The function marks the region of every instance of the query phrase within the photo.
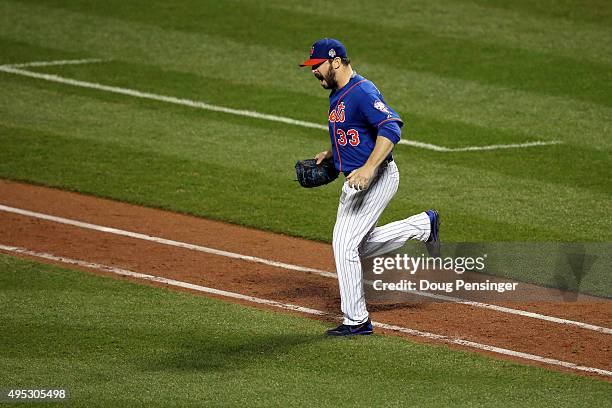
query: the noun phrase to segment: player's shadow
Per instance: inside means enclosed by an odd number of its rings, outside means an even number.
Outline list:
[[[554,276],[556,288],[560,289],[564,301],[576,301],[580,292],[582,281],[584,277],[592,268],[599,257],[586,253],[586,245],[578,243],[570,243],[568,244],[560,244],[560,254],[557,260]]]
[[[155,371],[173,369],[192,371],[217,371],[240,370],[250,366],[271,363],[280,359],[286,354],[291,354],[294,349],[324,340],[324,336],[320,333],[315,333],[308,335],[302,333],[282,334],[254,334],[250,336],[231,336],[229,332],[227,336],[209,335],[202,333],[194,337],[194,332],[187,333],[173,344],[168,344],[166,348],[160,349],[159,354],[151,358],[145,364],[145,371]],[[305,353],[297,353],[301,355]]]

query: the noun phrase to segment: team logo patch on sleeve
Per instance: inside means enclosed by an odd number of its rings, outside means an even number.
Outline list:
[[[391,113],[388,108],[382,101],[378,100],[376,100],[373,105],[375,109],[376,109],[388,115],[389,118],[391,115]]]

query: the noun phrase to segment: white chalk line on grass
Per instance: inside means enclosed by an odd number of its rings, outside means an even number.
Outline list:
[[[24,63],[12,64],[0,65],[0,68],[11,68],[34,67],[57,66],[66,65],[71,65],[86,64],[103,62],[106,60],[100,59],[79,59],[77,60],[67,60],[45,61],[37,61]]]
[[[301,306],[254,297],[238,293],[221,290],[176,280],[140,273],[105,265],[58,256],[51,254],[32,251],[28,249],[0,244],[0,250],[34,257],[116,274],[121,276],[125,276],[187,289],[250,302],[313,315],[340,318],[327,312]],[[612,372],[602,369],[580,365],[568,362],[503,348],[461,339],[451,338],[447,336],[380,322],[371,322],[375,327],[448,343],[508,356],[566,368],[591,373],[607,376],[612,376]]]
[[[148,241],[171,246],[247,261],[295,271],[309,273],[329,278],[337,279],[337,275],[332,272],[255,257],[207,247],[148,235],[79,221],[7,206],[0,204],[0,211],[7,212],[77,227]],[[602,333],[612,334],[612,329],[582,322],[565,319],[496,305],[466,300],[454,297],[421,292],[414,292],[414,294],[444,301],[448,301],[485,309],[493,310],[498,312],[517,315],[556,323],[570,325]]]
[[[4,72],[73,86],[103,91],[135,97],[180,105],[212,111],[283,123],[298,126],[323,130],[328,130],[327,126],[317,123],[309,122],[275,115],[265,114],[248,110],[241,110],[214,105],[199,101],[138,91],[133,89],[111,86],[63,77],[57,75],[41,73],[20,69],[24,67],[37,67],[59,65],[94,63],[105,61],[100,59],[84,59],[80,60],[69,60],[32,62],[19,64],[0,65],[0,71]],[[511,144],[500,144],[484,146],[475,146],[452,148],[426,143],[401,139],[398,143],[414,147],[422,148],[439,152],[455,152],[484,151],[501,149],[520,148],[561,144],[561,141],[539,141]]]
[[[475,146],[451,148],[413,141],[408,141],[400,140],[399,143],[408,144],[412,146],[419,147],[440,152],[458,152],[481,151],[495,150],[504,149],[521,148],[554,145],[562,144],[562,141],[537,141],[512,144],[501,144],[482,146]]]

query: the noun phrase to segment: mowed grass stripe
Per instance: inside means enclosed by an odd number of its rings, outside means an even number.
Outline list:
[[[568,96],[612,107],[612,64],[598,64],[579,58],[558,57],[550,53],[544,54],[505,46],[503,41],[489,46],[476,39],[455,38],[437,35],[415,29],[413,25],[389,28],[385,24],[377,27],[378,36],[384,38],[384,43],[374,40],[370,34],[371,15],[361,14],[361,18],[343,26],[342,35],[352,45],[359,45],[352,55],[357,61],[374,62],[403,69],[407,68],[419,72],[430,72],[441,76],[509,87],[562,97]],[[232,3],[216,2],[204,6],[200,1],[183,1],[173,8],[171,14],[165,11],[162,4],[157,7],[152,6],[150,1],[141,3],[116,1],[111,8],[107,3],[98,7],[90,2],[67,2],[60,0],[55,2],[56,7],[94,15],[153,25],[169,30],[177,30],[201,33],[231,39],[242,44],[264,45],[281,50],[292,50],[296,48],[295,37],[282,34],[294,30],[307,29],[305,22],[315,21],[333,27],[332,16],[314,16],[293,10],[276,10],[250,2],[240,2],[241,13],[227,13]],[[233,28],[245,25],[246,20],[256,23],[239,31]],[[313,40],[306,39],[304,55]],[[147,8],[147,13],[135,12]],[[401,7],[397,6],[396,11],[400,14]]]
[[[310,73],[297,69],[293,63],[274,64],[272,72],[268,67],[268,61],[298,61],[304,58],[303,52],[281,52],[261,46],[250,46],[219,37],[161,29],[152,26],[99,17],[93,19],[79,14],[50,9],[37,10],[44,15],[31,15],[27,9],[20,14],[10,8],[6,10],[21,24],[0,29],[5,38],[26,38],[32,43],[50,46],[49,38],[53,38],[53,46],[76,52],[90,53],[95,49],[97,56],[157,65],[163,68],[196,73],[202,72],[215,80],[229,80],[237,89],[245,84],[273,88],[281,92],[294,92],[320,99],[323,112],[325,105],[325,94],[311,78]],[[405,116],[412,113],[468,122],[473,124],[529,133],[534,139],[569,140],[610,149],[612,141],[604,136],[610,132],[612,109],[564,98],[545,96],[498,86],[480,84],[476,82],[441,77],[436,75],[364,62],[355,64],[358,71],[367,75],[383,89],[388,102]],[[297,98],[286,106],[287,112],[294,112],[298,120],[319,121],[322,115],[303,115],[303,106],[310,104]],[[66,29],[59,31],[53,20],[63,21]],[[236,64],[235,55],[241,55],[240,64]],[[76,37],[84,39],[78,42],[72,40]]]
[[[608,0],[590,0],[587,5],[581,0],[566,0],[562,1],[552,0],[540,0],[536,1],[528,0],[515,0],[511,2],[502,1],[480,0],[463,0],[460,2],[470,4],[472,3],[492,7],[501,10],[507,10],[521,13],[521,15],[529,14],[537,17],[542,16],[549,18],[549,17],[565,20],[571,20],[575,22],[585,22],[591,24],[596,24],[609,28],[612,24],[612,9]]]
[[[34,71],[54,74],[65,77],[128,88],[134,88],[159,94],[198,100],[225,106],[229,103],[235,108],[249,110],[255,109],[268,114],[311,118],[312,123],[319,123],[324,127],[327,104],[324,93],[317,96],[294,91],[284,91],[277,88],[257,84],[237,86],[230,78],[220,79],[205,73],[197,74],[184,73],[179,71],[161,69],[155,66],[117,61],[109,61],[103,64],[95,64],[84,66],[47,67]],[[544,137],[527,129],[504,131],[497,126],[475,126],[454,120],[441,121],[448,125],[444,127],[424,125],[409,106],[400,101],[397,105],[402,111],[406,125],[404,132],[404,139],[426,141],[451,147],[456,147],[530,142]],[[426,122],[436,122],[437,115],[425,115]],[[554,139],[554,134],[549,132],[548,139]],[[473,95],[473,100],[483,95]]]
[[[592,150],[609,148],[610,110],[596,105],[484,85],[472,81],[454,80],[433,75],[396,69],[379,64],[374,66],[375,80],[391,104],[397,107],[408,123],[403,136],[429,142],[452,146],[489,144],[489,138],[501,142],[507,138],[522,141],[545,138],[566,140],[579,146],[580,165],[566,166],[576,160],[569,149],[559,151],[559,160],[538,156],[545,151],[505,153],[501,156],[468,156],[434,164],[437,155],[398,149],[398,160],[403,172],[401,200],[396,199],[389,212],[392,218],[435,205],[451,215],[444,223],[452,228],[451,236],[505,240],[520,239],[573,239],[598,240],[610,235],[605,210],[610,203],[606,179],[589,176],[591,158],[596,170],[608,166],[607,157]],[[324,132],[288,128],[272,124],[147,102],[95,92],[70,89],[21,78],[3,77],[3,123],[11,129],[20,128],[79,138],[139,146],[157,153],[166,148],[167,157],[186,158],[216,156],[213,160],[198,161],[195,173],[210,172],[209,166],[221,166],[217,175],[231,188],[233,168],[257,187],[257,179],[276,185],[291,195],[279,194],[281,198],[304,194],[336,204],[335,190],[295,193],[291,167],[294,160],[321,150],[328,140]],[[274,112],[292,112],[316,123],[326,112],[326,95],[307,73],[282,64],[273,67],[288,74],[284,82],[267,72],[262,55],[287,59],[274,48],[253,47],[218,37],[160,29],[153,26],[130,24],[114,19],[101,19],[44,9],[52,16],[66,16],[62,31],[41,16],[16,25],[20,31],[28,24],[46,21],[40,28],[24,35],[26,42],[17,43],[18,51],[13,51],[14,27],[0,27],[11,35],[3,37],[2,55],[38,60],[38,52],[81,58],[93,55],[76,52],[88,47],[100,53],[122,57],[112,63],[93,66],[45,68],[87,79],[111,80],[141,86],[147,90],[178,90],[177,94],[200,94],[198,86],[219,81],[213,86],[202,86],[203,97],[221,100],[225,91],[231,88],[230,103],[254,103]],[[248,219],[249,225],[261,224],[267,227],[328,240],[331,218],[319,219],[299,233],[300,219],[269,227],[266,220]],[[193,202],[209,200],[215,218],[230,211],[232,220],[249,218],[249,200],[238,201],[243,207],[233,211],[221,197],[195,196]],[[277,196],[272,186],[259,195],[254,205],[272,208],[269,199]],[[138,197],[141,203],[160,201],[144,194]],[[66,185],[58,174],[42,178]],[[498,169],[485,157],[502,158]],[[69,34],[88,33],[77,43]],[[17,150],[28,160],[27,146]],[[35,171],[29,173],[32,180],[41,182]],[[47,44],[29,48],[28,42]],[[241,54],[241,64],[230,63]],[[107,158],[91,156],[102,164]],[[304,57],[301,52],[294,52],[296,60]],[[7,164],[8,177],[15,177]],[[575,227],[575,233],[562,232]],[[401,152],[407,152],[403,164]],[[252,97],[261,92],[263,98]],[[10,62],[25,62],[19,58]],[[177,146],[167,146],[172,140]]]
[[[593,147],[612,150],[612,139],[601,137],[607,132],[612,130],[612,108],[604,108],[569,100],[554,98],[542,98],[533,94],[508,89],[490,88],[462,81],[454,82],[434,76],[382,68],[375,70],[384,78],[394,78],[398,80],[381,79],[378,86],[389,91],[386,99],[396,101],[393,105],[402,115],[406,123],[403,137],[453,147],[524,142],[536,140],[561,140],[588,148]],[[268,113],[306,119],[312,122],[324,124],[328,104],[324,93],[313,95],[257,84],[237,86],[231,79],[221,79],[204,74],[186,74],[142,64],[127,64],[114,60],[103,66],[49,67],[43,71],[80,79],[108,82],[128,87],[149,87],[162,94],[187,96],[197,100],[202,99],[223,105],[231,104],[241,109],[255,109]],[[458,138],[453,126],[432,135],[428,126],[421,126],[413,120],[415,115],[457,123],[458,127],[486,128],[487,132],[476,132]],[[397,94],[398,89],[411,89],[411,95]],[[316,86],[309,75],[303,80]],[[431,137],[423,137],[428,132]]]
[[[29,67],[52,67],[64,65],[78,65],[105,62],[97,59],[83,59],[77,60],[43,61],[0,66],[0,71],[28,78],[32,78],[60,84],[116,94],[178,105],[210,111],[282,123],[286,125],[326,130],[326,126],[315,122],[307,122],[281,116],[276,116],[250,110],[240,110],[233,108],[229,108],[191,99],[177,98],[173,96],[144,92],[133,89],[74,79],[52,74],[22,69]],[[443,152],[467,152],[513,148],[523,148],[561,144],[561,141],[527,141],[523,143],[514,143],[502,142],[493,145],[477,146],[461,146],[453,148],[418,142],[405,137],[398,143]]]
[[[0,136],[4,147],[0,167],[0,176],[14,179],[27,180],[131,202],[223,220],[325,241],[330,240],[337,199],[338,183],[313,191],[301,189],[293,180],[292,161],[277,163],[278,169],[254,171],[251,163],[225,160],[214,152],[191,147],[194,142],[177,141],[183,151],[195,150],[192,155],[177,151],[168,140],[156,148],[135,145],[132,141],[104,141],[83,137],[78,133],[68,136],[11,127],[1,127]],[[610,239],[610,220],[605,215],[610,202],[605,196],[589,194],[585,191],[512,178],[491,171],[470,169],[454,165],[438,165],[436,172],[429,172],[431,156],[417,155],[403,159],[400,153],[397,158],[403,174],[399,192],[381,221],[381,224],[436,205],[445,215],[445,239],[452,241],[488,240],[524,241],[605,241]],[[584,212],[584,202],[576,198],[584,197],[591,207],[589,214]],[[476,181],[469,186],[465,186],[465,178]],[[317,207],[317,217],[312,216],[312,207]],[[99,128],[102,133],[113,133]],[[572,228],[568,229],[567,222],[571,222]]]
[[[612,64],[612,55],[602,51],[612,47],[612,29],[605,17],[612,15],[612,9],[606,0],[598,0],[601,4],[597,7],[586,7],[582,4],[562,4],[555,0],[523,1],[551,14],[535,13],[515,7],[517,1],[492,0],[472,1],[440,0],[433,3],[426,0],[414,0],[407,3],[401,0],[386,1],[384,7],[379,4],[365,0],[354,0],[352,8],[344,13],[343,20],[349,23],[363,23],[365,15],[372,21],[384,21],[384,26],[397,33],[406,33],[410,27],[406,41],[412,41],[411,33],[428,33],[432,36],[479,42],[483,44],[519,49],[535,53],[562,56],[578,60],[587,60],[604,64]],[[307,14],[312,21],[318,21],[329,16],[325,0],[315,0],[307,2],[289,4],[282,0],[269,0],[266,5],[280,10]],[[591,22],[574,17],[582,12],[592,12],[595,18]],[[549,15],[566,7],[572,10],[557,16]],[[550,7],[541,7],[548,2]],[[597,17],[601,17],[601,21],[596,21]]]
[[[445,78],[432,74],[400,70],[389,67],[377,66],[374,71],[381,77],[376,83],[379,88],[387,89],[385,98],[397,101],[397,108],[408,116],[412,113],[433,118],[452,121],[489,128],[499,129],[506,132],[528,135],[533,139],[559,140],[570,143],[592,147],[608,151],[612,150],[612,138],[606,137],[612,130],[612,109],[559,97],[549,97],[504,87],[488,86],[474,82]]]
[[[287,31],[287,27],[294,28],[293,37],[269,38],[264,43],[271,47],[284,48],[295,39],[302,38],[311,31],[342,33],[353,36],[352,26],[359,30],[366,21],[384,21],[384,25],[378,25],[377,32],[386,34],[388,30],[400,37],[408,26],[412,29],[409,33],[425,32],[433,36],[460,39],[498,45],[540,53],[563,56],[575,59],[612,64],[612,56],[601,51],[612,47],[611,30],[606,18],[612,11],[608,4],[586,7],[580,4],[556,4],[548,9],[549,15],[535,13],[515,7],[502,0],[482,2],[447,0],[438,1],[434,4],[425,0],[412,1],[408,4],[400,0],[387,1],[384,6],[364,0],[355,0],[350,10],[344,10],[343,19],[346,23],[341,29],[329,25],[330,15],[323,0],[284,2],[280,0],[271,0],[256,8],[251,1],[227,0],[223,2],[213,2],[183,1],[173,5],[170,10],[159,0],[154,10],[138,13],[133,12],[153,3],[135,2],[125,3],[115,2],[112,9],[82,1],[67,2],[62,0],[45,1],[29,0],[30,5],[41,5],[104,16],[116,16],[138,22],[194,32],[212,32],[235,38],[240,42],[260,43],[267,30]],[[575,15],[592,12],[595,18],[586,22]],[[542,0],[532,3],[533,8],[546,9]],[[554,12],[566,7],[570,9],[564,15],[554,16]],[[242,27],[240,23],[247,17],[251,23],[251,27]],[[240,10],[233,16],[228,16],[228,10]],[[241,30],[231,30],[236,26],[241,26]],[[206,27],[202,21],[210,22]]]
[[[72,78],[102,82],[106,81],[119,86],[136,86],[142,88],[149,87],[160,93],[181,94],[193,99],[203,96],[216,103],[224,103],[229,100],[233,101],[236,108],[249,109],[253,106],[262,106],[275,114],[282,115],[288,112],[297,112],[300,106],[293,106],[300,100],[303,104],[302,112],[312,111],[311,117],[323,117],[325,104],[321,99],[294,92],[284,93],[274,88],[255,86],[235,86],[231,81],[173,71],[161,70],[155,67],[139,64],[130,64],[119,61],[113,61],[106,64],[92,64],[92,66],[75,68],[67,67],[44,67],[44,72],[54,72],[61,75],[68,75]],[[407,124],[403,134],[405,139],[427,140],[453,147],[469,145],[516,143],[531,141],[542,136],[536,133],[529,135],[529,127],[522,129],[519,136],[514,128],[512,133],[496,128],[491,129],[481,126],[470,126],[476,131],[469,133],[454,132],[454,127],[463,128],[471,127],[456,120],[452,122],[456,125],[443,130],[438,126],[422,126],[422,121],[413,121],[419,118],[410,112],[405,118]],[[583,142],[585,133],[571,135]],[[476,100],[481,94],[471,94]],[[601,125],[607,127],[609,122],[604,121]],[[531,114],[533,121],[537,119],[536,115]],[[437,122],[431,116],[429,122]],[[573,116],[579,117],[580,111]],[[276,104],[269,104],[272,99]]]
[[[488,155],[474,154],[467,160],[456,155],[445,157],[433,156],[437,161],[460,165],[479,166],[491,171],[497,171],[515,177],[532,179],[537,176],[537,180],[606,193],[610,188],[610,182],[605,178],[590,178],[591,173],[604,173],[608,166],[612,166],[612,160],[606,153],[584,146],[543,147],[516,152]],[[193,98],[197,97],[199,89],[206,89],[209,100],[215,102],[227,99],[237,100],[237,108],[245,109],[279,97],[274,90],[253,87],[240,98],[241,93],[223,83],[207,87],[209,81],[194,75],[161,70],[143,65],[110,62],[86,67],[45,67],[53,72],[62,73],[61,68],[68,70],[70,78],[89,79],[95,82],[101,82],[108,78],[116,86],[135,86],[140,89],[148,86],[161,93],[174,91],[182,97]],[[410,140],[414,134],[417,140],[433,140],[454,147],[486,142],[499,144],[529,142],[526,136],[503,131],[499,129],[465,125],[455,121],[442,121],[429,117],[422,117],[410,115],[403,138]],[[276,141],[263,132],[252,133],[246,128],[228,127],[225,131],[218,129],[221,134],[240,134],[246,140],[245,149],[250,144],[265,140],[271,143],[252,147],[252,154],[265,156],[271,144],[282,157],[301,157],[293,148],[297,136],[311,138],[325,144],[327,139],[325,132],[311,131],[305,132],[297,127],[289,126],[294,137]],[[82,121],[81,117],[91,117],[100,108],[104,116],[117,115],[126,116],[125,112],[112,112],[112,106],[104,108],[93,105],[86,111],[80,112],[88,102],[79,100],[71,103],[67,99],[65,107]],[[37,102],[41,107],[47,105],[48,115],[44,122],[49,123],[53,121],[56,97],[44,96],[45,102]],[[256,124],[262,129],[268,129],[267,125],[256,121],[236,122],[235,117],[219,115],[219,119],[234,123],[248,123],[250,127]],[[151,120],[146,120],[147,134],[159,134],[165,126],[157,120],[154,128],[150,126]],[[184,129],[194,137],[197,128],[186,123],[178,129]],[[569,177],[564,172],[566,163],[572,160],[575,164]],[[104,91],[92,91],[88,94],[106,100]],[[119,127],[113,133],[117,140],[126,140]],[[174,143],[177,139],[176,130],[167,133]],[[6,109],[16,115],[21,114],[8,103]],[[134,143],[149,143],[140,139],[140,134],[135,134]],[[205,148],[202,144],[190,144],[189,149]],[[529,165],[516,166],[517,157]],[[235,137],[223,137],[220,142],[231,140],[236,143]],[[398,152],[407,151],[406,147],[398,146]],[[280,102],[283,107],[292,97]],[[280,109],[272,113],[282,114],[284,110]],[[165,119],[169,124],[173,121],[170,117]],[[103,135],[106,140],[113,135]],[[57,89],[64,91],[61,84]],[[127,116],[123,122],[130,122]],[[203,134],[208,132],[202,127]],[[212,124],[212,129],[219,128]],[[197,117],[202,116],[194,112]]]
[[[426,407],[445,405],[472,406],[476,400],[483,405],[494,405],[502,399],[508,407],[543,406],[600,406],[606,402],[610,386],[606,382],[451,350],[445,347],[416,344],[396,337],[376,335],[351,341],[331,341],[320,335],[327,325],[320,322],[118,280],[54,267],[0,255],[0,311],[3,318],[0,382],[8,384],[60,384],[71,391],[71,406],[183,406],[190,405],[337,406],[338,389],[352,389],[342,400],[348,404],[388,405],[389,401]]]

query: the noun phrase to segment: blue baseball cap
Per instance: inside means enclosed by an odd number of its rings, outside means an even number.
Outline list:
[[[345,46],[339,41],[335,39],[325,38],[314,43],[311,48],[310,53],[310,58],[301,64],[300,67],[313,66],[337,57],[345,58],[347,55]]]

